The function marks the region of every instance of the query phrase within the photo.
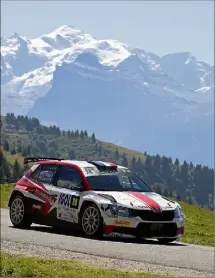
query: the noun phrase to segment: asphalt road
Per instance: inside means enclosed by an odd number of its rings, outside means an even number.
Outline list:
[[[22,243],[33,244],[43,246],[85,254],[97,255],[97,256],[120,259],[139,262],[143,262],[153,264],[176,267],[201,271],[207,273],[214,273],[214,248],[210,247],[186,244],[176,243],[165,245],[161,245],[156,241],[136,242],[133,240],[125,240],[123,241],[118,239],[108,240],[109,239],[101,240],[93,240],[81,237],[76,234],[57,234],[52,228],[34,225],[28,230],[22,230],[13,228],[9,218],[7,209],[1,209],[1,240],[17,243]]]

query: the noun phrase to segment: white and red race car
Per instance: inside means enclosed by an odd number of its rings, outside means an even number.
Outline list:
[[[81,229],[84,234],[90,237],[100,237],[106,235],[129,235],[141,238],[154,238],[166,243],[173,241],[181,237],[184,233],[185,218],[180,205],[176,202],[168,200],[152,191],[135,173],[131,172],[128,168],[111,163],[99,161],[78,161],[47,158],[25,158],[24,163],[36,162],[30,169],[17,183],[12,192],[8,203],[11,222],[15,227],[24,228],[28,228],[33,223],[49,226],[61,226],[73,229],[77,227]]]

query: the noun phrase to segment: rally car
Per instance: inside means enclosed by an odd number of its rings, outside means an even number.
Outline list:
[[[176,202],[167,199],[152,191],[147,184],[134,173],[125,167],[110,163],[99,161],[83,161],[67,160],[52,158],[29,157],[24,159],[24,164],[30,163],[34,163],[32,166],[17,183],[12,192],[8,202],[10,219],[13,225],[18,228],[28,228],[33,223],[43,225],[56,227],[79,228],[87,237],[102,237],[106,235],[122,234],[142,238],[154,238],[166,243],[179,239],[184,233],[185,216],[182,211],[181,206]]]

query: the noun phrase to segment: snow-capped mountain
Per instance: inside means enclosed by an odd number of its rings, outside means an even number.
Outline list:
[[[3,97],[2,113],[13,110],[18,114],[23,113],[25,114],[39,97],[43,97],[51,87],[51,84],[56,65],[60,65],[64,62],[72,62],[81,53],[87,49],[92,51],[97,54],[101,63],[105,65],[114,66],[129,56],[130,52],[127,50],[127,46],[115,40],[97,40],[90,35],[72,27],[66,25],[58,28],[51,33],[31,40],[24,37],[22,37],[15,33],[10,38],[1,38],[1,53],[6,63],[12,67],[14,75],[7,80],[3,79],[2,82],[2,99]],[[2,69],[2,76],[6,74]]]
[[[52,33],[33,39],[20,36],[15,33],[10,38],[1,38],[2,113],[11,112],[18,114],[26,114],[37,117],[44,121],[54,122],[65,128],[84,128],[94,132],[102,139],[122,144],[129,147],[154,153],[164,154],[175,157],[180,155],[181,159],[188,159],[208,164],[213,164],[213,134],[214,66],[199,61],[188,52],[171,54],[160,57],[155,54],[139,49],[135,49],[115,40],[98,40],[90,35],[70,26],[65,25],[55,29]],[[106,125],[102,126],[96,115],[99,113],[108,115],[108,121],[104,119]],[[207,140],[206,151],[198,151]],[[189,144],[194,147],[192,151]],[[70,108],[72,104],[72,112]]]

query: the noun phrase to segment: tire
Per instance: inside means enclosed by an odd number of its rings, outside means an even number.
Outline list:
[[[147,240],[143,237],[137,235],[135,236],[136,240],[136,241],[141,242],[145,241]]]
[[[30,216],[27,212],[27,206],[25,201],[23,197],[19,195],[17,195],[12,198],[10,206],[9,211],[11,223],[12,223],[14,227],[18,228],[22,228],[25,229],[30,227],[32,223],[31,217]]]
[[[159,243],[164,244],[172,243],[172,242],[176,241],[176,238],[173,239],[163,238],[162,239],[158,239]]]
[[[102,238],[103,236],[103,220],[100,213],[99,209],[96,205],[92,203],[89,203],[85,205],[81,211],[79,219],[79,224],[84,235],[91,238]],[[90,212],[92,215],[94,216],[90,216]]]

